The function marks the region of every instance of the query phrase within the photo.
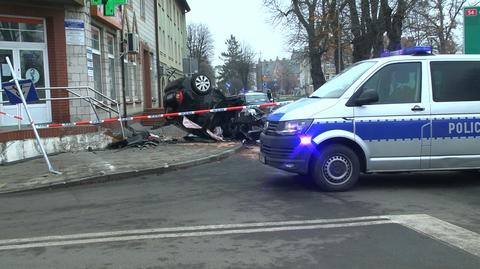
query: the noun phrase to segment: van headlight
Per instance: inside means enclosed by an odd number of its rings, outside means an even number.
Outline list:
[[[280,135],[296,135],[300,134],[305,133],[310,126],[313,120],[312,119],[309,119],[305,120],[298,120],[286,121],[280,122],[276,132]]]

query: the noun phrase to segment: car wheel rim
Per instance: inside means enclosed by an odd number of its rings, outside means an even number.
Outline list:
[[[338,154],[327,159],[324,164],[322,170],[323,174],[325,178],[330,184],[335,185],[339,185],[343,184],[350,179],[352,172],[352,166],[351,161],[347,158]]]
[[[207,92],[210,87],[210,81],[208,78],[208,77],[201,75],[202,76],[198,76],[195,80],[195,85],[198,90],[202,92]]]

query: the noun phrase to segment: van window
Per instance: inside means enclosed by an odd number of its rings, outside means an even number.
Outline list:
[[[337,98],[341,97],[350,86],[361,76],[373,66],[377,62],[373,61],[366,61],[354,64],[324,84],[311,95],[310,98]]]
[[[435,61],[430,63],[431,71],[433,94],[433,98],[435,102],[469,101],[480,101],[480,62],[468,61],[447,61],[439,62]]]
[[[379,100],[376,104],[388,104],[411,103],[418,103],[421,99],[421,63],[397,63],[395,64],[391,64],[382,68],[367,81],[361,88],[361,90],[372,89],[376,90],[379,96]]]

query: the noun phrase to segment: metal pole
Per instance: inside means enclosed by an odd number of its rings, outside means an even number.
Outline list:
[[[51,164],[42,143],[41,142],[40,137],[36,128],[35,123],[28,109],[28,106],[24,96],[22,88],[21,88],[17,78],[16,73],[10,61],[9,57],[6,57],[6,60],[12,73],[12,76],[16,86],[18,90],[19,95],[26,111],[27,116],[29,120],[40,148],[43,156],[48,166],[49,171],[52,173],[57,174],[61,174],[61,173],[55,170]]]
[[[21,117],[22,117],[21,105],[19,104],[17,104],[17,115]],[[20,119],[18,122],[18,130],[21,130],[21,126],[22,122]]]
[[[121,129],[122,137],[124,139],[126,139],[125,131],[124,130],[123,121],[119,120],[120,125]],[[120,112],[120,108],[118,103],[116,103],[118,113],[118,117],[121,118]]]
[[[126,91],[125,70],[125,62],[124,64],[125,58],[125,52],[124,27],[126,10],[122,8],[122,22],[120,44],[121,42],[120,50],[121,56],[120,58],[121,64],[122,82],[121,80],[122,86],[122,92],[123,112],[123,117],[127,117],[127,110],[126,95]]]

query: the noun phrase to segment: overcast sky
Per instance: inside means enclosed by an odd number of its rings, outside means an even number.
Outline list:
[[[266,20],[270,17],[266,10],[262,5],[262,0],[187,0],[191,10],[186,16],[187,23],[202,23],[208,26],[214,38],[215,54],[213,61],[214,65],[222,64],[220,58],[220,53],[226,50],[225,42],[232,33],[240,42],[247,42],[257,54],[257,58],[261,56],[262,59],[274,59],[278,56],[279,58],[290,57],[290,52],[286,50],[285,41],[281,34],[281,27],[274,27]]]

